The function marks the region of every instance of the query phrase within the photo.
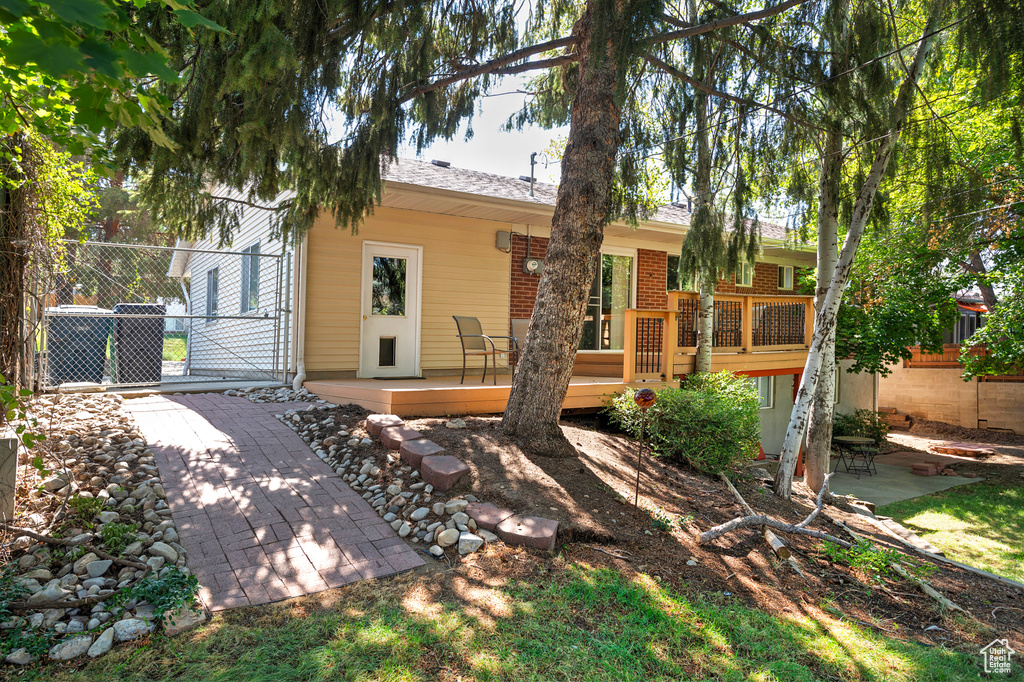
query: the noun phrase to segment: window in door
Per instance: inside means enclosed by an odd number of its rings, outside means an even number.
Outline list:
[[[258,242],[243,250],[241,269],[241,302],[240,311],[244,313],[255,310],[259,307],[259,262],[260,244]]]
[[[375,316],[404,316],[406,311],[406,281],[407,263],[405,258],[373,256],[373,272],[371,310],[371,314]]]
[[[620,350],[624,348],[625,325],[625,311],[633,305],[633,256],[608,254],[601,254],[598,271],[592,285],[590,300],[585,318],[582,338],[579,346],[580,350]]]

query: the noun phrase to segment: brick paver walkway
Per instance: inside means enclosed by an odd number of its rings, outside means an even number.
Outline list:
[[[213,610],[264,603],[303,595],[365,579],[389,575],[422,565],[425,561],[396,535],[371,506],[321,462],[300,437],[273,416],[297,404],[253,404],[246,399],[216,394],[145,397],[125,402],[153,450],[182,546],[187,550],[187,563],[199,580],[203,601]]]

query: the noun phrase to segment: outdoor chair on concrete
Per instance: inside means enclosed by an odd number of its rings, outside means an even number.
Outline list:
[[[464,383],[467,357],[474,356],[484,356],[484,370],[481,383],[485,382],[489,357],[493,362],[492,378],[495,386],[498,356],[502,354],[509,354],[509,367],[514,365],[514,358],[518,355],[519,349],[515,336],[490,336],[482,334],[482,327],[477,317],[453,316],[462,346],[463,358],[462,375],[459,383]],[[504,340],[504,347],[499,347],[495,344],[494,340]]]

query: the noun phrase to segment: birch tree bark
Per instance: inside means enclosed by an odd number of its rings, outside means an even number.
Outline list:
[[[698,281],[699,301],[698,318],[697,341],[695,356],[695,372],[700,373],[710,372],[711,368],[713,344],[715,273],[704,270],[699,273]]]
[[[933,42],[948,0],[934,0],[930,7],[929,17],[920,38],[913,62],[908,67],[895,102],[888,136],[880,141],[871,166],[858,195],[851,216],[849,228],[826,294],[815,316],[815,330],[783,445],[778,470],[774,480],[774,493],[786,499],[791,498],[793,478],[801,442],[806,431],[813,397],[820,380],[824,350],[830,336],[834,334],[837,312],[850,271],[879,187],[907,118],[926,58]]]
[[[837,124],[826,136],[821,167],[817,229],[817,264],[815,310],[820,311],[824,304],[830,281],[838,260],[838,196],[842,170],[842,135]],[[836,381],[835,344],[835,330],[833,326],[823,345],[821,379],[814,396],[809,417],[808,435],[805,450],[805,483],[816,492],[820,491],[829,470]]]

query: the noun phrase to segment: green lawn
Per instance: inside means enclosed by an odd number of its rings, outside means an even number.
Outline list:
[[[814,620],[801,613],[781,619],[742,605],[717,592],[688,600],[645,575],[630,579],[614,571],[572,565],[506,587],[487,587],[483,579],[439,576],[364,584],[345,590],[334,605],[325,608],[307,599],[298,605],[242,609],[229,612],[203,629],[170,640],[159,635],[147,646],[119,649],[73,673],[53,666],[29,670],[22,680],[175,680],[288,682],[294,680],[508,680],[517,682],[563,680],[836,680],[962,680],[979,676],[978,657],[901,641],[838,619]],[[427,592],[433,583],[448,582],[460,594],[439,601]]]
[[[1019,581],[1024,581],[1024,486],[1010,486],[981,482],[891,504],[878,509],[878,513],[889,516],[942,550],[949,558]]]
[[[162,359],[165,361],[181,361],[185,359],[186,351],[186,332],[171,334],[165,334],[163,341],[163,355]]]

